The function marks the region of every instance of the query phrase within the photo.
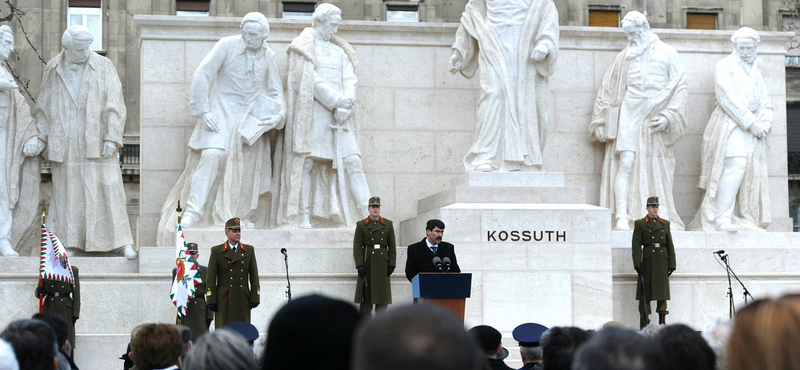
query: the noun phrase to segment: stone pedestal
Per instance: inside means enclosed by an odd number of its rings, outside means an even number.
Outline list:
[[[564,188],[563,173],[467,173],[451,180],[450,188],[418,202],[419,215],[401,222],[399,240],[404,246],[424,238],[426,220],[434,218],[443,220],[446,225],[444,240],[454,244],[462,272],[471,272],[473,276],[472,297],[467,300],[465,324],[469,326],[484,324],[493,326],[502,332],[509,333],[517,324],[534,321],[549,326],[575,325],[587,328],[595,328],[612,319],[611,236],[610,214],[608,209],[582,204],[583,188]]]

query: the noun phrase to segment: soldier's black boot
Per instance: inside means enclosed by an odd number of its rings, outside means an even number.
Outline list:
[[[659,324],[666,324],[665,321],[665,317],[667,313],[658,312],[659,318]]]

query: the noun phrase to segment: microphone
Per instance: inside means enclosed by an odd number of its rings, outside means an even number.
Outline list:
[[[287,250],[286,248],[281,248],[280,252],[285,256],[288,257]]]
[[[451,264],[451,259],[450,261],[449,257],[445,257],[442,259],[445,270],[447,272],[449,272]]]
[[[432,261],[433,263],[439,271],[442,271],[442,261],[440,257],[436,256],[437,257],[434,257]]]
[[[721,255],[725,253],[725,251],[723,250],[719,250],[715,252],[712,253],[715,254]]]

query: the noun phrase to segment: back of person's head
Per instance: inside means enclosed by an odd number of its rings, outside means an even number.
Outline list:
[[[738,311],[735,317],[733,330],[730,337],[726,351],[728,370],[736,370],[756,369],[763,370],[800,369],[800,351],[797,346],[800,341],[800,295],[788,295],[777,299],[766,299],[758,300]]]
[[[178,360],[183,354],[184,345],[180,333],[173,324],[150,324],[141,328],[136,335],[135,342],[132,348],[133,360],[139,370],[144,370],[163,369],[178,364]]]
[[[665,361],[668,370],[714,370],[716,365],[716,355],[709,345],[702,337],[700,333],[685,325],[681,324],[673,324],[667,326],[660,330],[654,339],[657,344],[665,355]]]
[[[258,368],[249,344],[239,335],[229,330],[218,330],[201,336],[184,358],[181,370],[254,370]],[[305,358],[296,358],[296,362],[302,362]]]
[[[56,335],[56,340],[60,350],[65,343],[69,338],[69,334],[70,330],[69,325],[61,316],[53,312],[44,312],[42,313],[37,313],[32,316],[33,319],[42,321],[48,324],[53,328]]]
[[[13,348],[20,369],[29,370],[53,370],[56,364],[56,356],[57,350],[56,335],[52,327],[46,323],[42,321],[30,319],[16,320],[10,324],[0,333],[0,337],[8,342]]]
[[[543,358],[542,364],[543,369],[552,370],[570,370],[574,353],[580,345],[587,341],[591,338],[590,334],[585,330],[575,327],[556,327],[550,328],[547,340],[542,344]]]
[[[268,328],[267,340],[262,357],[261,368],[271,370],[294,370],[313,369],[348,370],[350,366],[353,340],[356,328],[362,317],[351,303],[318,295],[311,295],[295,299],[282,307],[274,316]],[[309,349],[314,349],[314,356],[308,356]]]
[[[16,358],[13,347],[6,341],[0,338],[0,369],[7,370],[19,370],[19,365]]]
[[[571,369],[576,370],[665,370],[663,356],[660,350],[651,339],[633,331],[614,327],[609,327],[601,330],[575,352]]]
[[[665,327],[667,325],[663,324],[649,324],[642,328],[641,330],[641,334],[652,339],[655,338],[659,331]]]
[[[705,324],[701,332],[702,337],[703,337],[717,356],[717,369],[722,369],[727,368],[725,358],[725,350],[733,328],[733,320],[726,318],[717,318]]]
[[[475,370],[482,369],[485,359],[481,351],[469,336],[462,323],[450,312],[433,305],[423,304],[396,307],[368,322],[359,328],[355,343],[354,362],[353,370]]]

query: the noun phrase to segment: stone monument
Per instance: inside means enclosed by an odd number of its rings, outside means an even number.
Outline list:
[[[177,215],[174,211],[179,200],[185,200],[186,209],[183,214],[182,225],[187,228],[202,225],[220,224],[233,217],[240,217],[245,227],[268,226],[270,219],[270,202],[264,204],[275,191],[273,153],[276,146],[276,130],[283,128],[285,112],[283,89],[274,53],[265,43],[269,32],[269,25],[265,15],[256,12],[246,14],[241,21],[241,35],[222,38],[206,56],[194,72],[191,89],[191,116],[199,118],[189,142],[190,151],[184,171],[170,193],[162,208],[159,233],[174,227]]]
[[[773,110],[767,88],[756,64],[756,49],[761,41],[758,33],[751,28],[743,27],[736,31],[731,38],[735,49],[730,55],[716,63],[715,76],[716,103],[703,135],[702,170],[698,187],[706,191],[695,218],[690,225],[691,230],[714,230],[735,232],[741,229],[752,231],[762,231],[770,225],[771,211],[768,189],[767,136],[772,128]]]
[[[353,226],[353,216],[366,217],[368,199],[370,195],[369,187],[363,169],[359,147],[359,127],[355,109],[357,82],[355,71],[358,63],[355,51],[351,45],[336,35],[341,19],[341,10],[333,5],[325,3],[317,7],[313,16],[313,26],[305,29],[288,47],[288,69],[287,76],[288,112],[284,146],[285,152],[281,185],[280,217],[283,224],[296,224],[301,228],[312,228],[312,216],[318,226]]]
[[[596,97],[591,122],[589,126],[590,139],[606,143],[601,182],[600,205],[611,209],[615,230],[630,230],[633,216],[645,213],[646,198],[657,195],[661,200],[660,213],[671,222],[673,230],[684,230],[684,225],[675,208],[673,197],[673,179],[675,168],[674,144],[682,137],[686,126],[686,112],[687,96],[686,77],[676,50],[663,42],[652,32],[645,16],[641,12],[634,11],[627,13],[621,24],[629,42],[627,47],[619,53],[605,75]]]
[[[460,72],[465,78],[472,78],[480,64],[481,97],[477,107],[477,119],[479,126],[473,143],[464,160],[465,171],[497,171],[542,170],[542,152],[544,147],[551,103],[548,81],[549,76],[553,74],[558,56],[559,31],[557,10],[552,0],[495,1],[469,0],[462,15],[461,24],[456,33],[449,69],[451,73]]]
[[[48,225],[66,247],[91,252],[104,252],[122,248],[125,257],[131,259],[137,256],[134,250],[117,150],[121,147],[126,114],[120,79],[113,64],[108,59],[89,50],[94,36],[84,26],[72,26],[64,32],[62,39],[63,51],[49,61],[42,77],[41,89],[32,113],[40,136],[28,140],[25,146],[25,155],[36,155],[46,148],[43,156],[52,163],[53,199]]]
[[[0,146],[0,197],[0,256],[18,256],[20,251],[28,251],[24,247],[27,243],[22,242],[23,236],[34,229],[39,197],[39,185],[40,181],[38,156],[26,158],[23,154],[24,144],[29,140],[36,137],[37,132],[31,120],[30,107],[20,93],[13,77],[5,68],[0,68]],[[0,61],[6,61],[14,47],[14,38],[10,26],[0,26]]]

